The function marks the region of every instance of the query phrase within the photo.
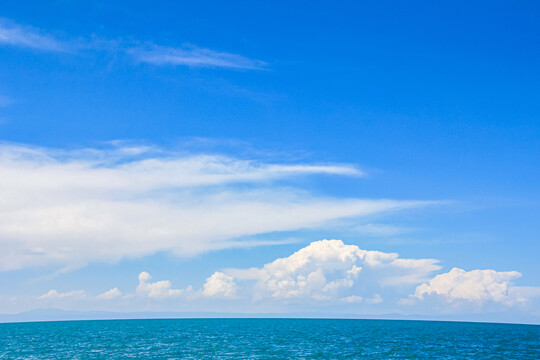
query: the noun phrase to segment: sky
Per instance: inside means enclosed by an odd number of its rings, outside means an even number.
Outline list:
[[[7,314],[46,308],[87,311],[157,311],[280,314],[298,313],[342,315],[412,314],[436,317],[482,315],[488,320],[501,313],[511,320],[527,318],[540,323],[540,164],[540,23],[540,5],[533,1],[427,2],[345,1],[199,2],[139,1],[6,1],[0,4],[0,311]]]

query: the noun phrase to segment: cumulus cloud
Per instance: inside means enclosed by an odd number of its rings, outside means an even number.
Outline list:
[[[5,45],[14,46],[33,49],[37,50],[57,52],[62,51],[66,51],[67,49],[66,45],[59,41],[49,35],[44,34],[38,30],[30,27],[26,27],[18,25],[6,20],[0,20],[0,45]]]
[[[166,280],[151,282],[152,277],[149,273],[145,272],[141,272],[138,277],[139,281],[136,291],[139,294],[150,298],[159,299],[178,297],[185,294],[186,290],[182,289],[172,289],[171,281]]]
[[[125,258],[134,258],[167,250],[179,256],[187,257],[211,250],[269,244],[252,240],[244,242],[237,238],[266,233],[319,227],[332,220],[362,216],[427,205],[431,202],[332,198],[313,195],[301,189],[285,185],[287,179],[318,174],[346,176],[361,176],[362,172],[350,165],[332,164],[280,164],[238,159],[229,156],[177,153],[151,147],[121,145],[107,150],[94,149],[57,150],[6,144],[0,146],[0,236],[0,270],[10,270],[51,264],[73,268],[95,261],[115,261]]]
[[[39,295],[39,299],[50,299],[54,300],[56,299],[73,298],[81,298],[85,296],[85,292],[82,290],[75,290],[67,292],[57,292],[59,291],[53,289],[44,294],[40,296]]]
[[[139,283],[136,289],[136,293],[144,297],[155,299],[178,298],[182,297],[183,300],[189,300],[200,299],[201,296],[211,298],[236,298],[237,287],[233,277],[218,271],[214,273],[206,279],[202,289],[195,291],[191,285],[188,286],[184,289],[173,289],[170,280],[164,280],[152,282],[152,276],[147,272],[142,271],[138,277]]]
[[[422,307],[422,312],[430,312],[437,308],[440,303],[424,302],[427,298],[444,301],[445,310],[452,303],[451,310],[464,309],[461,305],[476,304],[475,310],[486,309],[487,303],[500,304],[505,308],[517,304],[534,307],[534,298],[540,298],[540,287],[513,286],[512,281],[520,277],[520,273],[515,271],[499,272],[492,270],[479,270],[467,271],[457,268],[433,277],[433,273],[441,268],[434,259],[412,259],[400,258],[398,254],[362,249],[355,245],[349,245],[340,240],[320,240],[312,243],[286,257],[277,259],[258,268],[228,269],[212,273],[196,291],[191,285],[181,289],[174,288],[169,280],[152,281],[152,276],[143,270],[138,276],[139,283],[135,291],[124,296],[117,287],[96,296],[87,297],[82,289],[63,293],[53,290],[41,295],[39,299],[96,300],[108,300],[117,298],[130,299],[137,298],[139,302],[171,299],[185,304],[196,301],[203,308],[209,304],[215,304],[224,299],[234,299],[236,306],[246,305],[245,301],[254,300],[254,306],[266,305],[279,306],[296,306],[300,304],[310,306],[345,306],[353,312],[357,309],[367,310],[373,308],[395,311],[395,306],[415,304]]]
[[[515,271],[501,272],[493,270],[476,270],[468,271],[458,268],[453,268],[450,272],[437,275],[427,283],[423,283],[417,287],[414,294],[407,300],[423,300],[425,296],[433,295],[441,297],[450,303],[462,301],[480,304],[490,301],[507,305],[513,305],[522,302],[526,299],[520,296],[513,296],[510,291],[512,285],[511,281],[520,277],[520,273]],[[519,295],[519,292],[514,292],[515,295]]]
[[[356,295],[351,295],[342,299],[344,302],[349,303],[360,303],[364,300],[363,297]]]
[[[228,269],[228,273],[236,278],[246,280],[251,279],[257,281],[254,288],[256,298],[290,299],[299,298],[311,298],[317,300],[336,300],[342,297],[345,302],[359,302],[363,301],[362,294],[355,293],[359,287],[368,286],[371,290],[388,286],[398,286],[414,282],[418,283],[418,279],[427,279],[433,271],[440,269],[436,259],[399,259],[397,253],[388,253],[364,250],[355,245],[346,245],[340,240],[323,240],[313,242],[288,257],[278,259],[259,268],[245,269]],[[367,299],[366,303],[376,304],[382,301],[382,297],[376,294],[371,298]]]
[[[202,294],[208,297],[224,297],[228,298],[235,297],[237,289],[237,287],[233,277],[225,274],[221,272],[216,272],[207,278],[203,287]]]
[[[122,292],[116,287],[114,288],[113,288],[104,292],[95,297],[100,300],[110,300],[122,296]]]
[[[138,61],[158,65],[177,65],[193,67],[206,67],[219,68],[242,69],[262,69],[266,64],[261,61],[250,59],[240,55],[200,48],[191,45],[180,48],[172,48],[153,45],[145,48],[140,47],[131,49],[128,52],[132,54]]]

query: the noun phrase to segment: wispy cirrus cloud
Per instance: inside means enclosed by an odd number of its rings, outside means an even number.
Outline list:
[[[65,43],[57,39],[52,36],[32,27],[19,25],[7,20],[3,19],[0,22],[0,45],[19,47],[50,52],[64,52],[69,50],[69,46]]]
[[[241,238],[273,232],[318,228],[333,220],[364,216],[433,204],[425,201],[371,200],[348,198],[336,198],[313,194],[289,183],[289,179],[322,174],[336,176],[362,176],[362,172],[353,166],[342,164],[282,164],[238,159],[226,155],[177,153],[144,146],[129,146],[107,149],[58,150],[7,144],[0,146],[0,229],[0,270],[11,270],[34,266],[56,265],[74,268],[96,261],[116,261],[126,258],[136,258],[166,250],[182,257],[189,257],[211,250],[267,245],[273,242]]]
[[[236,69],[261,70],[265,68],[267,64],[262,61],[253,59],[237,54],[198,47],[190,44],[177,47],[166,47],[149,43],[143,44],[137,41],[127,42],[120,40],[101,39],[97,38],[87,39],[79,39],[75,41],[62,41],[47,33],[42,30],[33,27],[21,25],[6,19],[0,19],[0,45],[17,47],[48,52],[76,52],[80,50],[91,51],[103,51],[113,54],[127,54],[138,62],[159,65]]]
[[[266,64],[265,62],[248,58],[240,55],[208,49],[196,47],[191,45],[178,48],[165,47],[153,45],[148,47],[138,47],[127,50],[137,61],[157,65],[187,66],[190,67],[205,67],[220,68],[239,69],[260,70],[265,68]]]

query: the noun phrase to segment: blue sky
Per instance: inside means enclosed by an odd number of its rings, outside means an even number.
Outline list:
[[[155,2],[5,1],[0,6],[0,158],[2,193],[0,231],[0,308],[4,314],[42,307],[87,310],[121,310],[289,312],[308,309],[314,313],[378,314],[391,312],[436,314],[504,311],[512,316],[535,315],[540,294],[539,242],[540,64],[540,6],[534,2],[337,2]],[[380,263],[372,262],[363,250],[385,252]],[[323,239],[337,239],[343,242],[318,242]]]

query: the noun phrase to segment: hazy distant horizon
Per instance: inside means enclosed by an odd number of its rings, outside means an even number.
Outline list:
[[[136,320],[147,319],[151,320],[184,319],[299,319],[368,320],[416,321],[469,322],[507,324],[540,325],[540,317],[525,317],[518,319],[494,313],[482,314],[438,315],[430,316],[414,314],[401,314],[397,313],[389,314],[343,314],[314,312],[284,313],[240,313],[200,312],[169,312],[161,311],[119,312],[95,311],[74,311],[48,308],[50,309],[35,309],[15,314],[0,314],[0,323],[38,322],[45,321],[91,321],[114,320]]]

